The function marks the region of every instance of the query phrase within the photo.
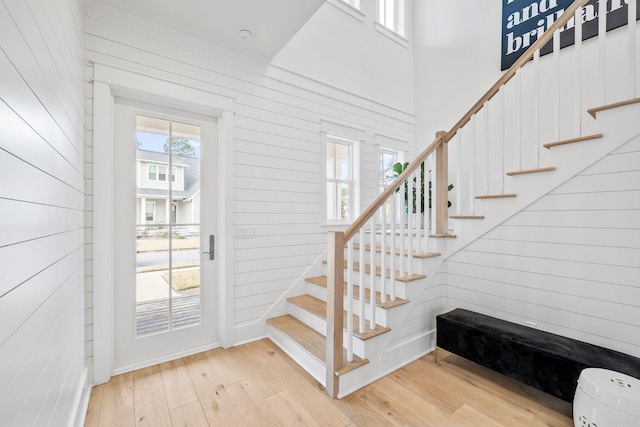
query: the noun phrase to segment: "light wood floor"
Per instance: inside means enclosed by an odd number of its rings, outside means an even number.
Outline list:
[[[93,388],[85,426],[389,426],[572,426],[571,405],[441,350],[437,365],[432,353],[341,400],[331,400],[318,383],[269,340],[262,340],[226,350],[217,349],[114,377],[107,383]]]

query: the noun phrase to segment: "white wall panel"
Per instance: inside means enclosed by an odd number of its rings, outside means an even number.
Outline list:
[[[3,125],[3,136],[0,140],[0,211],[0,250],[2,259],[0,269],[0,361],[0,418],[5,425],[71,425],[75,420],[87,379],[87,364],[85,350],[85,207],[84,144],[85,140],[84,55],[84,2],[80,0],[1,0],[0,6],[0,120]]]
[[[450,308],[463,307],[519,323],[529,320],[537,323],[539,328],[631,354],[640,357],[640,199],[640,138],[636,137],[559,187],[451,257],[446,261],[448,274],[447,304]]]

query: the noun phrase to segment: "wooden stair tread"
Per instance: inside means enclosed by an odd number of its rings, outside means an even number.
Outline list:
[[[640,103],[640,98],[635,98],[623,101],[609,104],[589,109],[586,111],[594,118],[596,118],[597,111],[598,112],[623,106],[630,105],[636,103]]]
[[[428,277],[425,275],[414,274],[405,276],[400,276],[400,272],[396,270],[395,275],[395,280],[405,283],[422,279]],[[360,266],[358,262],[353,262],[353,271],[360,271]],[[365,266],[365,274],[371,274],[371,267],[368,263]],[[376,266],[376,276],[382,277],[381,268],[382,267]],[[386,277],[391,279],[391,273],[390,269],[386,269]],[[344,268],[346,269],[348,265],[347,261],[345,259],[344,264]]]
[[[452,215],[448,217],[452,219],[484,219],[485,217],[486,216],[463,215]]]
[[[449,233],[446,233],[442,234],[433,234],[429,235],[429,237],[434,238],[457,238],[457,235]]]
[[[322,335],[294,317],[290,315],[284,315],[278,317],[267,319],[267,323],[284,333],[306,350],[310,354],[324,365],[326,366],[325,357],[326,359],[326,338]],[[362,359],[354,355],[354,362],[347,362],[345,349],[343,351],[343,366],[337,373],[340,375],[355,369],[368,363],[368,359]]]
[[[537,173],[542,172],[554,171],[557,169],[554,167],[546,167],[542,168],[538,168],[532,169],[507,172],[506,175],[511,176],[525,174]]]
[[[509,193],[505,194],[501,194],[487,195],[475,196],[476,199],[488,199],[507,198],[516,197],[517,195],[512,193]]]
[[[325,302],[309,295],[302,295],[288,298],[287,301],[325,320],[327,315],[327,307]],[[371,329],[369,326],[369,321],[365,322],[365,333],[359,333],[356,329],[355,325],[358,325],[359,320],[359,316],[353,315],[354,335],[355,336],[364,341],[392,330],[390,328],[377,325],[375,329]],[[347,315],[345,310],[343,318],[344,319],[343,328],[346,329]]]
[[[574,143],[591,140],[601,138],[603,137],[603,134],[600,133],[596,134],[579,137],[563,140],[545,144],[542,146],[548,149],[553,147],[568,144]]]
[[[413,257],[419,259],[423,259],[441,256],[441,253],[423,252],[412,251]],[[365,245],[365,252],[371,252],[371,245]],[[354,243],[353,247],[356,251],[360,249],[360,245],[355,243]],[[376,246],[376,253],[381,253],[382,251],[381,246]],[[395,249],[395,254],[399,256],[401,254],[401,250],[398,248]],[[387,247],[385,251],[387,254],[391,254],[391,248]],[[409,251],[405,250],[404,254],[405,258],[409,256]]]
[[[381,308],[386,309],[392,308],[409,302],[408,300],[397,298],[392,302],[389,298],[385,303],[381,303],[381,293],[376,291],[376,305]],[[312,277],[305,279],[307,282],[326,288],[327,286],[327,276],[318,276],[316,277]],[[354,285],[354,299],[359,300],[359,285]],[[365,286],[365,300],[370,302],[370,289]],[[347,282],[344,282],[344,295],[347,295]]]

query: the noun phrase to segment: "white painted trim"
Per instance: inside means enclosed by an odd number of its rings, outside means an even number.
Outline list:
[[[234,137],[235,117],[233,111],[224,111],[219,118],[219,139],[218,148],[220,161],[218,167],[218,199],[224,209],[219,212],[218,219],[219,246],[218,252],[227,254],[223,262],[219,264],[218,273],[218,339],[223,348],[228,348],[234,345],[234,279],[234,212],[233,207],[234,203],[233,178],[234,174],[233,145]]]
[[[89,368],[87,367],[84,372],[82,378],[85,378],[82,382],[84,385],[82,389],[78,403],[76,406],[75,420],[72,425],[76,427],[82,427],[85,425],[86,415],[88,409],[90,398],[91,391],[92,387],[88,377],[89,373]]]
[[[114,370],[113,375],[117,375],[133,371],[177,359],[216,348],[220,347],[219,343],[215,343],[209,344],[173,353],[167,354],[142,361],[119,367]]]
[[[408,48],[410,43],[406,38],[395,32],[382,24],[378,22],[374,22],[374,27],[377,32],[381,34],[405,48]]]
[[[340,0],[327,0],[327,3],[333,6],[352,17],[361,22],[365,22],[365,13],[361,10],[354,7],[344,1]]]
[[[94,198],[94,262],[93,322],[94,328],[94,384],[106,383],[113,374],[114,326],[114,281],[113,277],[114,231],[113,176],[114,172],[113,133],[113,107],[115,95],[123,95],[140,101],[161,104],[169,101],[171,106],[218,118],[220,137],[218,146],[221,165],[218,183],[218,194],[225,207],[218,224],[220,232],[219,253],[225,253],[225,261],[218,270],[219,308],[219,330],[218,341],[224,346],[230,346],[233,340],[233,233],[226,230],[233,230],[233,180],[225,177],[233,177],[233,157],[234,99],[128,70],[96,63],[94,67]]]
[[[94,159],[93,169],[94,174],[93,221],[93,249],[94,253],[93,270],[93,333],[94,361],[93,384],[101,384],[107,382],[112,375],[114,342],[113,327],[113,293],[114,285],[113,281],[114,215],[113,192],[113,105],[114,99],[109,84],[94,81],[94,147],[93,151]]]

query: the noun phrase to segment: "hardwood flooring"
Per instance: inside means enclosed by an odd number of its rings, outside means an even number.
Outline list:
[[[226,350],[216,349],[114,377],[108,383],[94,387],[92,391],[85,426],[290,426],[569,426],[573,426],[570,404],[443,351],[439,350],[439,362],[435,363],[432,353],[340,400],[332,400],[325,394],[323,387],[269,340],[265,339]]]

